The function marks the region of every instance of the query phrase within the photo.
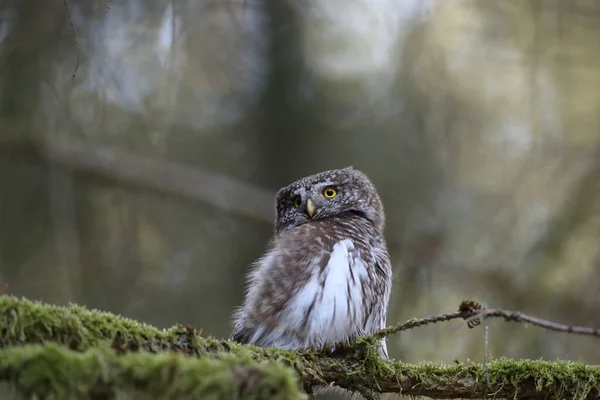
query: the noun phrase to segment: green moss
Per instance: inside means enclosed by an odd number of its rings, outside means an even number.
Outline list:
[[[421,395],[448,398],[474,398],[474,394],[480,394],[480,398],[492,394],[499,398],[533,398],[538,397],[546,399],[596,399],[600,394],[600,365],[585,365],[580,363],[563,361],[552,362],[537,360],[516,360],[503,358],[492,360],[487,367],[481,364],[470,363],[449,365],[429,362],[416,365],[395,361],[382,360],[378,354],[379,343],[377,339],[364,336],[346,348],[342,359],[331,359],[320,358],[317,362],[321,367],[318,373],[327,375],[331,371],[342,370],[346,372],[336,381],[345,387],[361,393],[368,398],[372,398],[374,388],[383,393],[401,391],[412,396]]]
[[[328,356],[310,351],[296,352],[242,345],[225,340],[201,337],[194,328],[178,325],[165,331],[117,316],[76,306],[58,307],[8,296],[0,296],[0,347],[11,347],[29,344],[57,343],[74,350],[87,351],[80,356],[73,352],[56,354],[58,348],[50,346],[45,354],[43,348],[27,347],[20,356],[17,349],[5,349],[0,356],[24,357],[28,354],[30,362],[23,362],[19,368],[34,368],[40,371],[27,376],[48,378],[34,378],[35,384],[21,384],[31,388],[58,385],[66,390],[81,379],[89,389],[91,372],[109,371],[124,379],[112,378],[108,387],[127,385],[146,390],[185,393],[184,388],[218,386],[229,380],[234,366],[243,365],[243,376],[252,377],[257,381],[267,380],[264,387],[270,387],[269,380],[289,389],[284,392],[295,396],[293,376],[299,377],[305,388],[332,383],[372,398],[376,392],[401,392],[407,395],[462,398],[484,397],[492,394],[498,397],[511,398],[515,397],[555,399],[564,398],[586,399],[600,396],[600,366],[587,366],[579,363],[500,359],[489,363],[488,370],[481,364],[448,365],[429,363],[414,365],[379,358],[379,341],[371,337],[363,337]],[[177,364],[177,381],[181,386],[169,386],[164,376],[169,377],[169,362]],[[105,356],[111,347],[124,356],[122,360]],[[53,353],[65,363],[52,372],[56,363],[49,358]],[[203,368],[205,379],[200,383],[194,375]],[[168,355],[173,352],[194,356],[183,362],[182,355]],[[89,371],[85,369],[85,360],[95,365]],[[13,362],[11,371],[18,371],[17,366]],[[190,369],[189,378],[185,372],[188,364]],[[44,354],[42,358],[34,358],[34,354]],[[64,376],[78,377],[67,381]],[[9,375],[13,382],[18,375]],[[259,375],[249,371],[263,371]],[[136,379],[136,371],[142,374]],[[283,375],[275,374],[281,369]]]
[[[88,309],[74,305],[67,307],[60,307],[18,298],[11,296],[0,296],[0,345],[4,346],[22,343],[42,343],[46,341],[52,341],[68,345],[74,349],[87,349],[104,340],[116,341],[115,345],[122,345],[127,346],[135,343],[142,344],[150,349],[160,350],[166,346],[177,343],[177,332],[185,331],[185,328],[179,326],[167,331],[158,330],[154,327],[108,313]]]
[[[410,382],[413,386],[412,394],[431,393],[444,388],[449,391],[469,397],[468,393],[494,393],[496,397],[511,398],[521,397],[525,398],[536,397],[537,393],[543,392],[546,399],[568,398],[575,399],[597,398],[600,393],[600,366],[593,366],[572,362],[557,361],[553,362],[530,360],[496,359],[490,362],[486,370],[485,366],[478,364],[447,365],[435,363],[425,363],[418,365],[414,365],[397,362],[379,379],[390,380],[389,370],[395,371],[395,378],[399,382]]]
[[[216,358],[193,358],[173,353],[153,354],[145,352],[131,353],[120,356],[109,349],[93,349],[78,353],[55,344],[48,344],[44,346],[34,345],[0,350],[0,379],[11,381],[23,397],[63,399],[70,398],[111,398],[116,391],[141,390],[152,398],[171,399],[196,398],[207,399],[301,399],[305,398],[298,388],[296,378],[293,372],[274,363],[264,362],[259,363],[248,358],[226,355]]]

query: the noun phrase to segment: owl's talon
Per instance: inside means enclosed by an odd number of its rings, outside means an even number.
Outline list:
[[[333,354],[336,350],[337,348],[335,344],[324,344],[323,346],[317,347],[313,345],[312,348],[315,351],[325,354]]]

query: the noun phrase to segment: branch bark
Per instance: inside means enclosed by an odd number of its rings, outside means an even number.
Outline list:
[[[77,306],[57,307],[8,296],[0,296],[0,348],[0,379],[15,382],[14,373],[17,369],[22,380],[24,373],[45,373],[44,365],[22,371],[12,363],[13,373],[7,373],[7,367],[3,360],[19,358],[14,354],[20,354],[21,360],[26,359],[27,354],[39,354],[40,348],[33,346],[51,342],[65,346],[64,352],[91,352],[98,357],[97,351],[111,347],[105,366],[114,375],[113,385],[130,385],[127,370],[119,367],[129,357],[150,357],[146,352],[157,353],[151,367],[165,375],[173,370],[173,359],[165,355],[174,352],[193,357],[185,357],[190,373],[208,360],[228,360],[241,363],[252,368],[284,369],[294,376],[294,387],[310,388],[321,385],[335,385],[361,394],[371,399],[380,393],[401,393],[405,395],[439,398],[482,398],[492,395],[497,398],[547,399],[556,398],[597,399],[599,395],[600,366],[588,366],[579,363],[500,359],[490,362],[487,371],[483,365],[475,364],[448,365],[428,363],[417,365],[381,359],[378,354],[379,341],[373,337],[362,337],[330,356],[310,351],[296,352],[242,345],[225,340],[202,337],[199,331],[191,327],[178,325],[167,330],[161,330],[107,313],[92,311]],[[146,382],[146,389],[167,390],[160,381]],[[285,398],[300,398],[299,392],[288,390]],[[220,392],[218,383],[213,389],[217,399]],[[181,376],[179,382],[195,382]],[[138,363],[143,377],[144,363]],[[68,353],[65,358],[79,360]],[[37,358],[22,365],[32,365]],[[176,367],[177,374],[186,374]],[[196,381],[189,389],[201,384]],[[68,392],[77,397],[79,392]],[[485,380],[489,372],[489,385]],[[117,354],[127,358],[115,358]],[[71,385],[73,391],[78,385]]]

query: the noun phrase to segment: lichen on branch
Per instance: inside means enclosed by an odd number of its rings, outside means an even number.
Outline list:
[[[271,390],[273,381],[281,389],[280,398],[299,398],[301,388],[309,389],[316,385],[332,384],[371,397],[379,393],[398,393],[436,398],[482,398],[493,395],[497,398],[556,399],[560,398],[593,399],[600,395],[600,367],[571,362],[554,362],[501,359],[490,362],[487,369],[478,364],[447,365],[430,363],[416,365],[381,359],[378,354],[379,340],[364,336],[331,356],[310,351],[296,352],[250,346],[202,336],[192,327],[179,325],[163,330],[111,314],[77,306],[59,307],[8,296],[0,296],[0,361],[0,378],[19,385],[20,380],[39,383],[46,390],[66,390],[75,397],[85,397],[75,390],[105,390],[110,393],[111,388],[132,388],[149,391],[159,381],[163,385],[153,390],[190,395],[199,389],[213,392],[201,392],[209,398],[229,398],[221,385],[237,380],[239,387],[245,388],[244,377],[251,377],[254,385],[248,396]],[[36,374],[53,374],[54,364],[46,361],[49,354],[63,361],[65,370],[86,371],[79,364],[96,366],[89,373],[103,373],[111,378],[91,386],[86,384],[92,376],[70,375],[71,383],[39,378]],[[168,379],[174,370],[177,384],[186,382],[184,387],[172,386]],[[248,374],[236,375],[231,372],[233,368],[242,368],[237,371],[255,371]],[[203,370],[203,381],[186,375],[196,373]],[[244,399],[245,392],[239,390],[236,397]],[[57,389],[47,382],[59,382]]]

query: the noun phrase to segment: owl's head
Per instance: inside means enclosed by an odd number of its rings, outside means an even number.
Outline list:
[[[365,174],[351,167],[321,172],[298,180],[279,190],[276,205],[277,213],[275,231],[278,232],[284,229],[304,224],[316,220],[320,220],[343,215],[358,215],[370,221],[379,232],[383,233],[385,221],[383,206],[379,196],[373,184]]]

